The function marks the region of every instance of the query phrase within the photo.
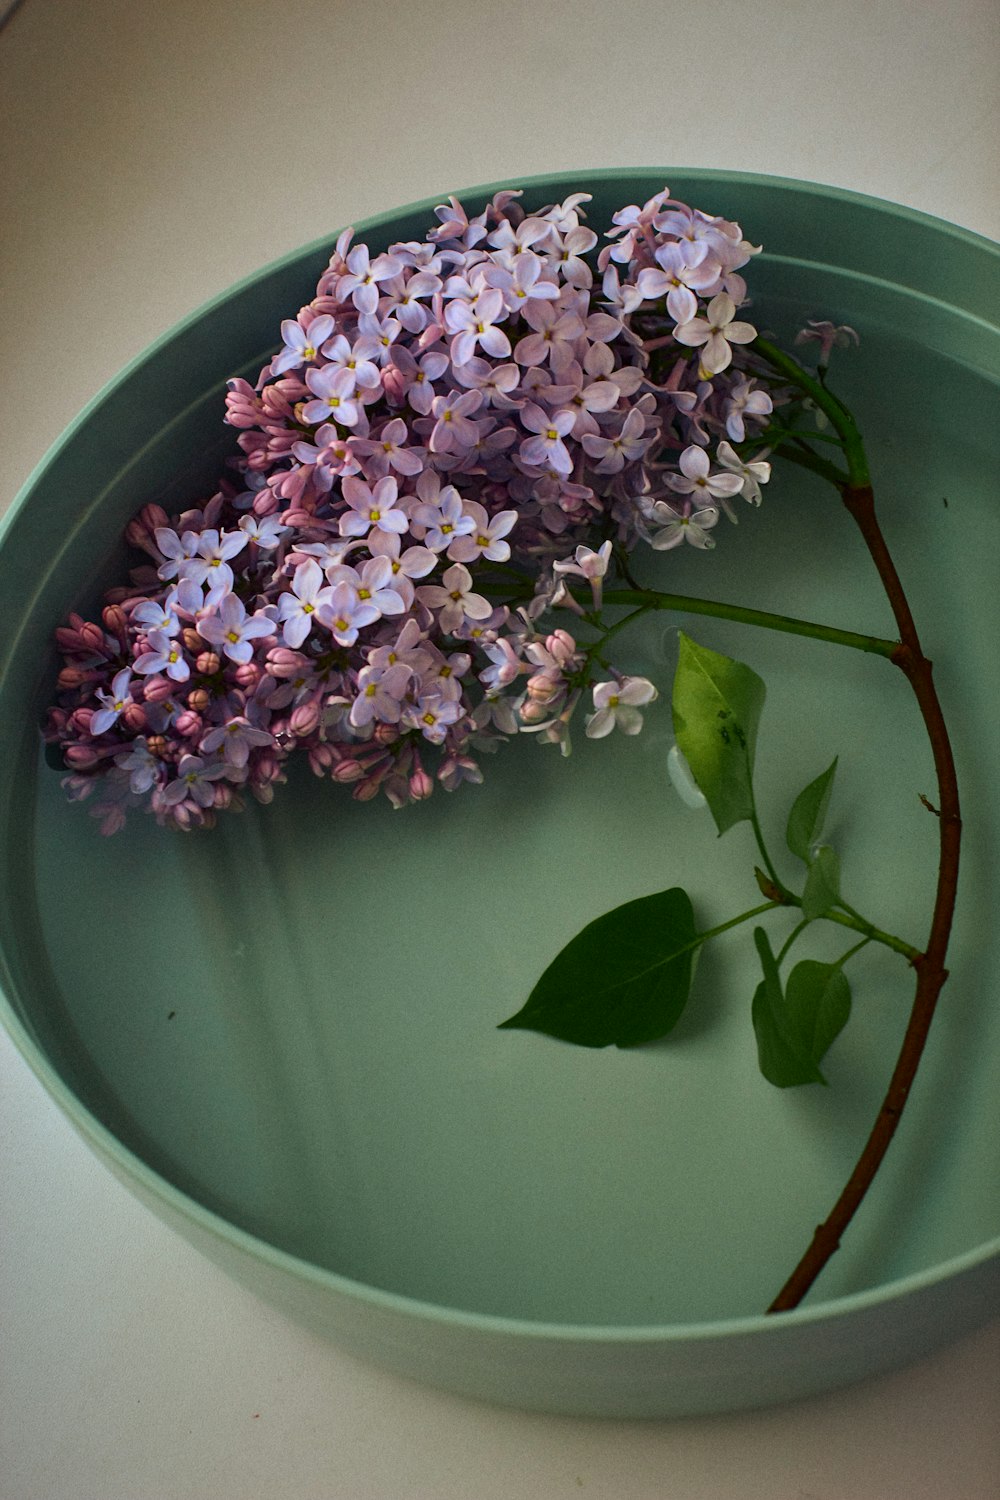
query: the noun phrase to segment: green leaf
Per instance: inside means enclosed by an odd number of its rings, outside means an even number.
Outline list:
[[[827,1083],[818,1064],[849,1018],[851,1006],[850,987],[840,965],[804,959],[792,969],[783,997],[766,976],[754,997],[752,1015],[757,1040],[760,1069],[765,1078],[777,1087],[791,1087],[814,1082]]]
[[[587,1047],[634,1047],[666,1035],[678,1021],[688,997],[697,945],[692,905],[684,889],[673,889],[630,901],[591,922],[559,953],[539,980],[523,1008],[500,1027],[534,1030]]]
[[[792,807],[787,824],[786,839],[789,850],[804,862],[810,863],[810,848],[821,835],[831,795],[838,760],[836,756],[830,767],[800,793]]]
[[[802,915],[811,920],[824,914],[838,901],[840,893],[840,879],[839,858],[831,846],[823,845],[816,852],[810,863],[802,899]]]
[[[749,667],[697,644],[682,632],[680,636],[680,656],[673,687],[673,720],[677,742],[701,791],[705,796],[720,834],[753,815],[752,779],[757,730],[765,696],[764,683]]]

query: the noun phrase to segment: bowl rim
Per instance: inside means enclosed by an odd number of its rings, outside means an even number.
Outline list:
[[[546,1321],[498,1315],[437,1303],[378,1287],[307,1261],[240,1227],[174,1185],[129,1148],[88,1109],[56,1071],[17,1014],[0,983],[0,1022],[27,1065],[85,1142],[124,1185],[135,1184],[143,1196],[162,1201],[172,1214],[218,1241],[271,1268],[354,1303],[464,1331],[573,1344],[675,1344],[760,1335],[842,1319],[907,1298],[1000,1259],[1000,1234],[939,1263],[851,1294],[805,1303],[776,1317],[765,1313],[687,1323],[597,1324]],[[631,166],[538,174],[517,179],[525,193],[574,182],[584,191],[588,185],[635,181],[637,175],[680,176],[707,186],[733,184],[814,196],[829,202],[886,212],[918,228],[932,229],[991,256],[1000,266],[1000,242],[920,210],[841,187],[782,176],[693,167]],[[276,258],[206,300],[165,330],[100,387],[38,460],[0,519],[0,568],[4,545],[44,474],[92,417],[141,368],[207,316],[256,283],[332,246],[341,230],[334,230]],[[356,232],[364,235],[413,213],[430,213],[446,197],[485,199],[510,187],[510,179],[440,193],[359,220]]]

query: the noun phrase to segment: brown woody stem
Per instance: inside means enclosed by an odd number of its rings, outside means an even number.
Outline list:
[[[911,683],[928,735],[934,759],[938,790],[939,862],[937,888],[929,938],[925,952],[913,961],[917,981],[911,1013],[888,1089],[866,1144],[849,1179],[825,1221],[817,1227],[809,1247],[767,1312],[785,1311],[797,1306],[840,1244],[843,1233],[863,1199],[888,1149],[913,1083],[947,971],[944,965],[956,899],[961,828],[958,788],[951,745],[932,675],[932,664],[923,653],[910,608],[875,513],[873,493],[868,483],[851,483],[842,490],[845,505],[858,526],[881,579],[899,629],[900,643],[891,658]]]

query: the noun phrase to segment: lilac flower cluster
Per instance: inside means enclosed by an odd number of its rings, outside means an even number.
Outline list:
[[[568,750],[570,717],[584,692],[594,693],[585,733],[636,732],[656,689],[642,678],[595,677],[603,581],[640,543],[664,552],[685,542],[708,550],[716,523],[739,497],[755,505],[771,471],[755,446],[745,458],[738,447],[767,421],[773,404],[747,357],[756,330],[736,316],[747,290],[739,271],[755,252],[737,225],[670,200],[667,192],[617,213],[603,245],[583,221],[587,194],[526,214],[515,191],[501,192],[473,219],[452,199],[424,241],[395,244],[376,256],[345,231],[310,303],[281,325],[282,345],[255,383],[231,380],[225,405],[242,454],[209,501],[174,518],[148,505],[129,526],[126,539],[150,559],[108,596],[100,624],[73,615],[56,636],[65,661],[46,737],[63,750],[70,796],[94,799],[103,830],[113,833],[135,805],[180,829],[207,825],[245,792],[269,802],[292,749],[303,748],[315,772],[351,785],[359,799],[384,793],[396,807],[481,776],[477,757],[513,733],[530,730]],[[560,606],[597,638],[581,644],[566,628],[539,630],[542,615]]]

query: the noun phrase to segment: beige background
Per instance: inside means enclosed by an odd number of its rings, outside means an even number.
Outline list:
[[[669,164],[760,171],[843,185],[919,208],[1000,237],[1000,185],[996,165],[1000,47],[996,0],[758,0],[753,4],[635,0],[632,4],[369,0],[26,0],[0,32],[0,509],[75,412],[129,359],[186,312],[277,255],[374,211],[478,182],[591,166]],[[88,1156],[6,1041],[0,1041],[0,1500],[216,1500],[295,1497],[346,1500],[551,1500],[570,1495],[623,1500],[983,1500],[1000,1486],[995,1416],[999,1336],[989,1330],[908,1371],[827,1398],[752,1416],[663,1424],[586,1423],[505,1412],[437,1394],[356,1363],[288,1325],[171,1236]]]

